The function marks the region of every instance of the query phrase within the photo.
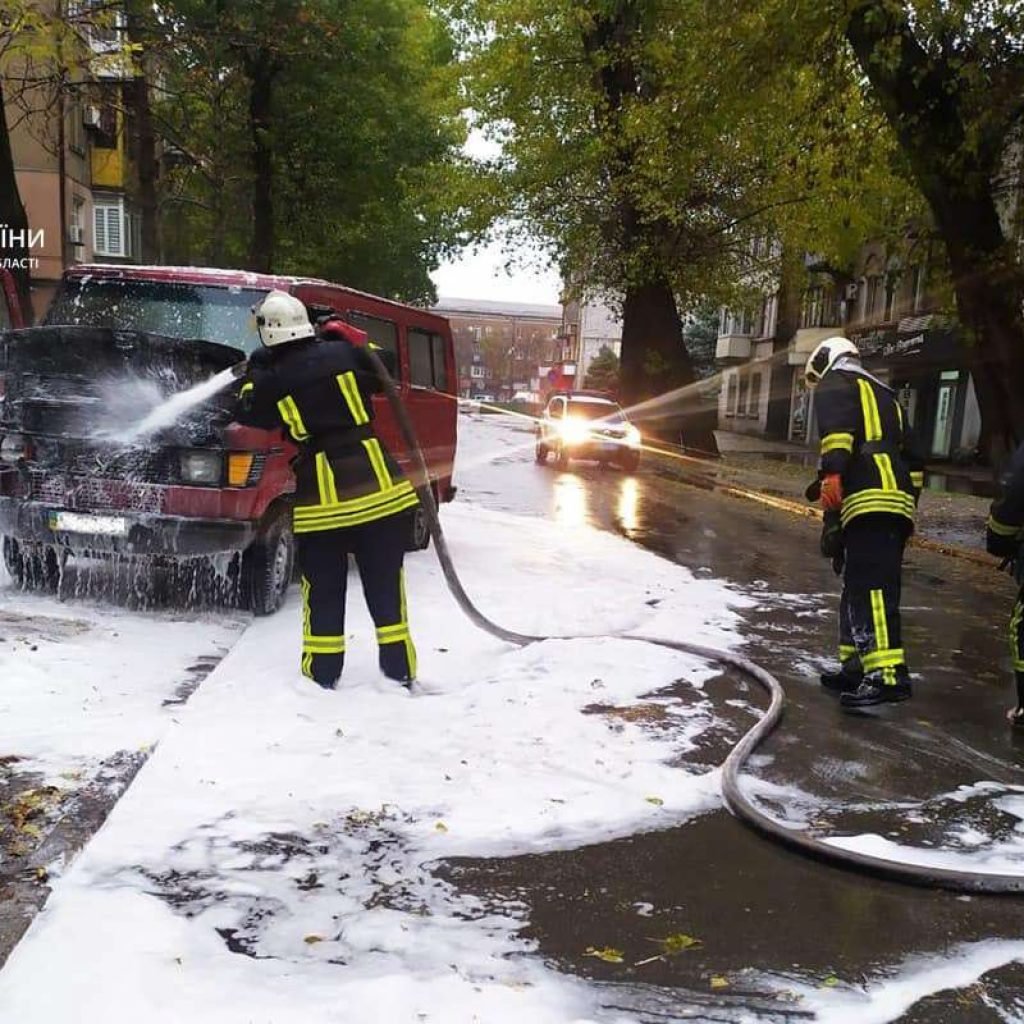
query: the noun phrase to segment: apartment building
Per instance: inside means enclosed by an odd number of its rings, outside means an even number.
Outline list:
[[[80,49],[67,55],[65,67],[51,67],[48,78],[8,96],[8,116],[16,178],[35,244],[32,251],[33,311],[37,317],[44,313],[66,266],[80,262],[133,262],[138,251],[139,226],[130,195],[133,169],[129,153],[129,111],[124,89],[131,73],[125,59],[124,15],[105,1],[86,0],[65,5],[64,16],[76,26]]]
[[[980,413],[958,326],[943,310],[943,301],[934,284],[934,267],[926,242],[909,237],[897,245],[867,244],[861,248],[850,275],[823,268],[810,256],[800,295],[798,326],[791,339],[778,336],[778,284],[770,281],[760,298],[760,307],[745,311],[722,310],[717,356],[724,378],[718,415],[721,429],[814,446],[818,438],[811,397],[803,383],[802,370],[809,355],[821,340],[836,333],[850,338],[860,349],[866,368],[894,388],[930,460],[972,460],[980,435]]]
[[[546,383],[558,345],[557,339],[562,323],[562,309],[558,306],[442,297],[431,310],[449,319],[452,329],[458,370],[459,394],[464,397],[487,397],[493,401],[508,400],[518,393],[539,393]]]

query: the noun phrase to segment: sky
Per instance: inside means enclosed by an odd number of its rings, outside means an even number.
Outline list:
[[[536,265],[536,269],[517,267],[508,272],[505,267],[512,250],[506,247],[504,236],[499,234],[496,240],[475,250],[467,250],[457,259],[445,262],[431,275],[440,297],[478,299],[560,305],[561,280],[556,270],[542,270],[543,258],[525,261]],[[497,157],[501,148],[478,129],[472,129],[464,147],[465,154],[477,160],[485,160]]]
[[[510,273],[504,269],[508,256],[499,240],[475,251],[466,251],[460,259],[443,263],[432,275],[439,297],[477,299],[559,305],[560,279],[556,271],[533,270],[514,267]]]

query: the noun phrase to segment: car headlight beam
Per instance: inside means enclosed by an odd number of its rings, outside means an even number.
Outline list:
[[[571,418],[563,421],[560,426],[560,434],[562,439],[565,443],[570,445],[579,444],[586,442],[591,434],[588,425],[580,420]]]

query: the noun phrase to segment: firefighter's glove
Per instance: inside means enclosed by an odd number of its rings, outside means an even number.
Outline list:
[[[832,561],[833,567],[837,574],[841,573],[845,559],[841,528],[840,516],[838,511],[825,511],[820,542],[821,555]]]
[[[805,489],[805,497],[808,502],[812,504],[816,504],[820,501],[822,485],[821,479],[819,476]]]
[[[830,474],[823,477],[821,484],[820,499],[823,510],[827,513],[831,511],[838,512],[842,505],[843,497],[842,481],[840,474]]]

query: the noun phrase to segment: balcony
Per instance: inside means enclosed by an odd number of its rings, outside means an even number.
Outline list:
[[[724,362],[738,362],[750,359],[752,350],[752,336],[739,334],[723,334],[718,337],[716,347],[716,360]]]

